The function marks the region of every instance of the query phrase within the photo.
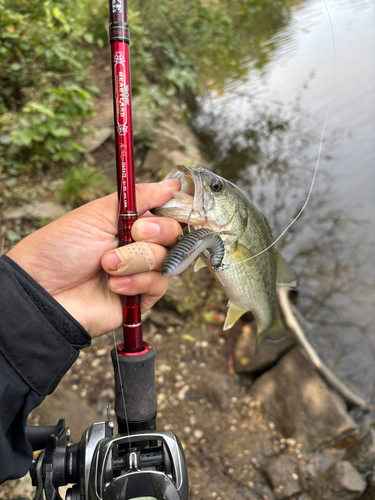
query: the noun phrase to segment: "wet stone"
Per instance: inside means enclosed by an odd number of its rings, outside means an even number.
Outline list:
[[[239,394],[239,386],[237,382],[223,373],[215,372],[209,378],[207,377],[204,384],[199,388],[200,396],[211,403],[213,407],[219,410],[224,410],[230,407],[232,397]]]
[[[349,460],[354,467],[361,473],[366,473],[370,471],[375,469],[375,430],[370,427],[364,431],[361,435],[356,438],[352,446],[348,449],[346,454],[345,459]]]
[[[283,355],[295,345],[295,341],[290,334],[279,342],[263,342],[257,355],[255,355],[255,346],[256,342],[255,325],[251,324],[243,327],[241,335],[237,338],[234,354],[234,367],[236,372],[240,374],[245,373],[256,375],[265,371],[272,367]]]
[[[311,491],[312,500],[357,500],[366,488],[366,484],[360,475],[348,461],[341,461],[332,466],[323,474],[318,476]]]
[[[345,450],[326,450],[328,449],[314,453],[310,456],[309,461],[304,467],[304,474],[309,484],[315,480],[319,476],[324,473],[332,466],[342,460],[345,454]]]
[[[280,455],[265,466],[264,469],[272,485],[276,499],[280,499],[287,498],[302,491],[301,482],[303,480],[298,461],[294,456]]]
[[[347,413],[344,403],[328,388],[322,379],[311,366],[296,346],[282,358],[273,368],[262,375],[254,382],[251,392],[254,397],[262,402],[263,406],[276,420],[284,436],[294,438],[303,445],[304,450],[312,451],[356,429],[356,425]]]
[[[375,474],[366,477],[367,486],[366,490],[364,492],[358,499],[359,500],[374,500],[375,498]]]

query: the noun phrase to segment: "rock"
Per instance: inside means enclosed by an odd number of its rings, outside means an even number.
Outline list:
[[[177,395],[177,398],[181,401],[185,399],[186,393],[190,390],[190,386],[188,385],[184,385],[179,391]]]
[[[21,218],[32,219],[56,219],[63,215],[67,212],[63,205],[50,201],[43,202],[38,202],[27,205],[21,207],[13,208],[4,211],[3,216],[3,220],[9,220]]]
[[[370,427],[358,436],[356,436],[353,444],[348,449],[344,458],[350,461],[353,466],[361,473],[366,473],[375,469],[375,430]]]
[[[193,433],[193,435],[196,440],[200,440],[204,436],[204,432],[203,431],[199,429],[195,429]]]
[[[98,399],[105,400],[105,402],[113,402],[115,399],[115,392],[113,388],[109,387],[110,388],[103,389],[100,393],[98,397]]]
[[[45,399],[37,409],[33,410],[33,417],[40,415],[39,425],[56,425],[60,417],[65,417],[66,426],[70,428],[71,434],[70,443],[74,443],[80,440],[82,434],[92,423],[102,421],[103,417],[90,405],[86,399],[81,399],[78,394],[60,384],[54,392]]]
[[[133,109],[133,132],[134,140],[150,145],[153,143],[156,137],[156,129],[155,116],[151,110],[148,102],[144,101],[140,95],[134,97],[132,105]]]
[[[167,162],[172,166],[171,168],[176,165],[181,165],[179,164],[185,165],[198,166],[196,162],[194,160],[194,156],[192,156],[192,154],[187,151],[174,150],[169,153],[166,157]]]
[[[338,462],[342,460],[345,455],[345,450],[339,449],[340,450],[334,449],[325,449],[325,450],[317,452],[310,456],[307,464],[304,468],[304,473],[305,477],[308,482],[313,483],[317,477],[321,475],[326,472],[326,470]]]
[[[226,374],[218,372],[210,372],[209,376],[206,377],[205,384],[200,387],[198,392],[200,398],[204,398],[212,404],[215,409],[224,411],[229,408],[233,396],[240,396],[240,390],[237,382]]]
[[[357,326],[331,308],[320,305],[317,314],[316,303],[309,295],[303,292],[299,293],[297,301],[298,307],[293,305],[289,300],[287,288],[279,287],[278,294],[281,308],[286,321],[304,347],[307,356],[311,362],[327,381],[330,386],[347,401],[356,406],[365,407],[372,401],[375,385],[375,359],[368,339]]]
[[[92,153],[108,140],[108,139],[112,137],[114,131],[113,126],[103,126],[90,135],[85,136],[82,140],[82,145],[88,153]]]
[[[286,437],[294,437],[308,451],[314,450],[320,446],[356,429],[356,425],[346,412],[344,404],[334,393],[329,390],[324,382],[311,366],[299,349],[295,347],[290,351],[270,370],[262,375],[254,382],[251,391],[254,398],[262,402],[264,408],[274,416],[281,430]]]
[[[108,353],[108,349],[106,348],[101,348],[97,350],[95,354],[96,356],[100,357],[104,356]]]
[[[183,279],[179,276],[175,276],[169,279],[168,292],[167,290],[166,298],[171,305],[173,305],[180,313],[183,308],[180,306],[185,304],[186,298],[186,286]]]
[[[367,477],[367,487],[363,494],[357,499],[360,500],[374,500],[375,496],[375,474],[371,474],[373,475]]]
[[[302,491],[301,481],[303,483],[303,477],[300,470],[298,461],[294,456],[286,455],[280,455],[265,466],[264,469],[272,485],[275,495],[277,499],[287,498]]]
[[[153,308],[152,313],[149,317],[149,321],[150,321],[156,325],[165,328],[170,325],[180,326],[184,326],[185,324],[178,315],[173,312],[167,311],[159,311]]]
[[[190,166],[196,166],[203,163],[196,142],[196,138],[187,125],[171,119],[172,120],[160,122],[156,141],[157,145],[157,149],[149,149],[147,155],[141,169],[154,173],[158,171],[158,177],[163,178],[174,166],[176,161],[182,161]]]
[[[341,461],[332,466],[322,475],[317,478],[311,493],[313,500],[356,500],[364,491],[366,487],[366,483],[361,476],[348,461]]]
[[[295,341],[289,333],[281,342],[263,342],[257,355],[255,355],[256,334],[255,333],[255,323],[252,324],[244,326],[241,335],[237,338],[234,354],[234,368],[237,373],[241,373],[258,374],[263,372],[273,366],[281,356],[295,345]]]

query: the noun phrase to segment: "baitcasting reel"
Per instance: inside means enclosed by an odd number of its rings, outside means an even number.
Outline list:
[[[65,421],[62,417],[52,432],[50,427],[36,427],[27,429],[27,435],[34,448],[40,449],[40,445],[44,440],[45,448],[33,462],[30,472],[36,491],[34,500],[62,500],[57,488],[69,484],[74,485],[67,490],[65,500],[143,500],[188,500],[188,480],[183,451],[177,438],[172,432],[146,431],[136,432],[130,435],[121,434],[113,436],[113,423],[108,421],[93,424],[84,432],[80,442],[68,446],[70,431],[65,426]]]

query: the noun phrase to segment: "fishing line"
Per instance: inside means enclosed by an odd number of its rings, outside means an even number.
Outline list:
[[[119,354],[117,350],[117,342],[114,322],[113,319],[113,315],[111,315],[112,319],[112,332],[114,344],[115,353],[116,357],[116,362],[118,373],[118,377],[120,385],[122,402],[123,402],[124,411],[126,424],[127,435],[130,436],[130,431],[127,414],[127,409],[125,399],[125,395],[122,378],[121,376],[120,369]],[[115,309],[114,304],[112,301],[108,285],[109,277],[106,272],[107,290],[107,300],[110,307],[109,308],[110,311]],[[121,191],[120,198],[118,204],[116,226],[118,229],[120,205],[121,198],[123,195],[122,189]],[[129,436],[129,447],[131,443]]]
[[[234,265],[236,266],[259,256],[267,251],[277,243],[302,214],[308,204],[315,182],[320,162],[324,135],[334,93],[336,74],[336,46],[335,41],[332,21],[326,0],[322,0],[326,10],[331,30],[333,49],[333,68],[332,85],[328,105],[326,111],[321,134],[317,159],[310,188],[306,199],[301,209],[295,217],[272,244],[260,252]]]

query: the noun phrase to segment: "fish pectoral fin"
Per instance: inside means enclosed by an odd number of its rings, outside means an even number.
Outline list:
[[[236,322],[247,310],[243,309],[243,308],[229,301],[228,304],[228,310],[226,318],[223,329],[224,331],[230,329]]]
[[[256,260],[256,259],[253,258],[254,254],[245,246],[241,244],[237,244],[236,249],[232,254],[232,260],[234,261],[234,265],[238,266],[243,263],[245,264],[246,262],[246,266],[251,267],[255,264]]]
[[[255,354],[257,354],[259,350],[260,344],[266,339],[272,342],[276,342],[282,340],[285,336],[285,328],[282,322],[280,315],[278,315],[276,319],[272,325],[264,331],[260,331],[257,333],[256,346]]]
[[[206,263],[204,261],[201,256],[199,256],[195,263],[194,270],[194,272],[198,272],[201,269],[205,267],[208,267]]]
[[[289,286],[295,288],[297,285],[297,280],[294,272],[290,266],[280,254],[276,250],[275,254],[276,264],[277,277],[276,275],[276,284],[282,286]]]

